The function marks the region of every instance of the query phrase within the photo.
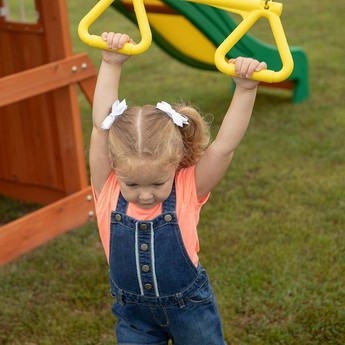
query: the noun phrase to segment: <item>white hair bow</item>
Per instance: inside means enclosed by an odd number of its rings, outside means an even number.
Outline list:
[[[123,113],[127,108],[126,100],[124,99],[121,103],[118,99],[112,106],[112,109],[110,114],[105,118],[101,125],[101,128],[104,129],[110,129],[110,128],[118,116],[122,115]]]
[[[164,112],[173,120],[174,124],[180,127],[183,127],[183,125],[188,124],[188,118],[175,111],[171,106],[170,104],[164,101],[157,103],[156,108]]]

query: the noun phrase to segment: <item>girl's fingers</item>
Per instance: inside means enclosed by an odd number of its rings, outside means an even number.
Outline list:
[[[119,43],[121,38],[121,34],[120,33],[116,33],[112,38],[111,42],[110,43],[111,43],[111,47],[110,48],[114,49],[112,50],[117,50],[119,47]],[[109,42],[109,40],[107,41]]]
[[[248,60],[242,57],[238,57],[235,62],[235,73],[241,77],[241,78],[245,78],[248,61]]]
[[[122,34],[119,38],[118,44],[118,48],[123,48],[123,47],[126,43],[131,42],[131,40],[129,36],[125,34]]]
[[[107,37],[108,33],[107,32],[103,32],[101,36],[102,40],[105,41],[107,40]]]
[[[109,32],[103,32],[101,36],[102,39],[107,42],[107,47],[113,50],[122,49],[126,42],[133,42],[129,36],[125,34]]]
[[[246,78],[250,78],[252,75],[255,70],[256,72],[256,70],[260,63],[259,62],[259,61],[253,59],[249,61],[246,73]]]
[[[251,78],[252,75],[254,71],[259,71],[267,68],[267,66],[265,62],[259,62],[258,60],[249,58],[238,57],[238,58],[229,60],[229,63],[234,63],[235,65],[235,73],[242,78]]]
[[[106,33],[104,34],[105,40],[107,43],[107,47],[111,49],[112,47],[112,42],[115,34],[111,32]]]
[[[255,71],[259,71],[262,70],[267,69],[267,64],[265,62],[261,62],[255,69]]]
[[[253,67],[253,62],[256,60],[250,59],[243,59],[240,72],[239,74],[241,78],[250,78],[252,74],[253,70],[254,72],[255,67]]]

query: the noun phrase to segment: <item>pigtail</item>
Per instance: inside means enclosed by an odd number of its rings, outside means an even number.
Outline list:
[[[183,139],[184,147],[184,155],[180,163],[179,168],[184,168],[189,167],[193,165],[198,161],[209,144],[211,136],[210,135],[209,125],[196,109],[188,105],[184,104],[180,104],[173,107],[177,112],[188,117],[189,124],[179,128]]]

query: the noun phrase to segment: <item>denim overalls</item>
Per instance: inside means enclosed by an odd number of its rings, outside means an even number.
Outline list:
[[[162,203],[162,214],[149,221],[139,221],[126,215],[128,204],[120,192],[116,211],[111,212],[110,254],[109,259],[111,294],[116,300],[112,307],[112,311],[117,318],[116,333],[118,345],[166,345],[169,339],[173,340],[174,345],[224,345],[220,319],[216,302],[205,271],[201,266],[195,267],[188,255],[184,246],[179,227],[175,210],[176,204],[175,186],[173,185],[171,195]]]

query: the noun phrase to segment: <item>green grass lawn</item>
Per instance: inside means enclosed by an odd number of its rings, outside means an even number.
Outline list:
[[[343,20],[345,2],[317,2],[310,0],[284,0],[282,20],[289,43],[303,48],[309,57],[311,94],[309,100],[301,104],[292,104],[290,93],[263,88],[259,90],[251,125],[236,154],[235,160],[224,179],[214,191],[201,216],[199,231],[201,247],[200,260],[208,272],[217,296],[227,342],[231,345],[278,345],[345,344],[345,78]],[[111,314],[106,262],[94,222],[62,236],[0,269],[0,345],[109,345],[115,343],[113,328],[115,321]],[[215,135],[230,100],[229,77],[217,72],[206,72],[190,68],[177,62],[153,45],[146,54],[134,58],[125,65],[120,94],[131,105],[186,99],[198,105],[204,113],[214,115],[212,128]],[[87,51],[98,67],[100,51],[84,46],[77,37],[76,28],[81,18],[96,1],[86,0],[68,1],[72,37],[75,52]],[[137,35],[136,29],[112,9],[98,22],[94,30],[125,31]],[[19,204],[0,198],[0,224],[31,210],[32,206]],[[86,154],[91,126],[90,108],[80,94]],[[269,32],[259,31],[258,36],[265,37]]]

